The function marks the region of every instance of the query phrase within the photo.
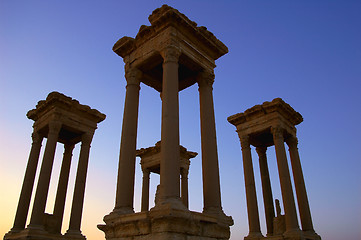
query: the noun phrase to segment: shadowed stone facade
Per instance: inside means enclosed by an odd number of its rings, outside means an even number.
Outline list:
[[[221,200],[215,122],[212,89],[214,77],[215,60],[228,52],[228,48],[204,27],[200,27],[178,11],[164,4],[149,16],[150,26],[141,26],[136,38],[124,37],[117,41],[113,48],[114,52],[123,58],[125,65],[125,76],[127,83],[123,120],[115,207],[111,213],[104,217],[105,225],[97,225],[104,232],[107,240],[136,239],[228,239],[230,235],[229,226],[234,224],[232,218],[225,215],[222,209]],[[133,207],[137,127],[140,81],[160,92],[162,100],[162,111],[160,165],[160,182],[158,200],[154,208],[136,214]],[[178,92],[196,83],[199,87],[201,130],[203,193],[204,204],[202,213],[190,212],[180,197],[180,179],[181,169],[179,135],[179,103]]]
[[[297,145],[298,141],[295,126],[303,121],[302,116],[280,98],[276,98],[271,102],[265,102],[261,105],[257,105],[247,110],[243,113],[239,113],[228,118],[230,123],[236,126],[242,149],[244,174],[246,193],[247,207],[249,227],[249,235],[244,238],[248,240],[257,239],[264,239],[260,229],[260,224],[255,183],[251,152],[250,146],[253,145],[258,153],[264,206],[266,219],[267,231],[267,235],[266,239],[280,240],[285,239],[294,240],[298,239],[311,240],[317,240],[321,239],[314,230],[308,200]],[[267,147],[275,146],[279,177],[285,215],[279,214],[281,212],[278,199],[276,202],[277,216],[275,216],[272,192],[268,168],[266,152]],[[302,231],[299,227],[297,213],[289,170],[288,162],[284,145],[285,141],[289,147],[289,150],[301,222],[302,226]]]
[[[85,105],[81,105],[78,101],[57,92],[52,92],[47,96],[46,100],[39,101],[35,109],[31,110],[27,113],[27,117],[35,121],[33,126],[34,130],[32,135],[33,141],[16,214],[13,227],[4,237],[4,240],[47,239],[57,240],[64,239],[85,239],[80,230],[84,198],[85,187],[90,146],[92,138],[98,123],[104,120],[106,116],[98,111]],[[81,147],[74,189],[71,211],[69,227],[65,235],[61,234],[64,211],[73,149],[75,145],[81,141]],[[51,214],[45,213],[45,210],[56,148],[58,142],[64,144],[64,152],[57,190],[53,213]],[[32,192],[43,138],[47,138],[35,196],[29,225],[25,227],[27,219]]]

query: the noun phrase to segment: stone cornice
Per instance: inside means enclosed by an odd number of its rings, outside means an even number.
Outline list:
[[[136,35],[135,39],[130,37],[124,37],[118,40],[113,47],[113,51],[123,58],[128,55],[138,47],[153,37],[161,31],[167,27],[172,26],[178,30],[186,33],[193,36],[210,50],[209,53],[211,53],[211,57],[215,60],[227,53],[228,53],[228,48],[209,31],[203,26],[198,27],[196,23],[187,18],[184,14],[181,13],[177,10],[167,5],[163,5],[161,8],[155,9],[148,19],[151,24],[151,26],[142,25],[139,30],[138,34]]]
[[[161,142],[159,141],[154,145],[156,146],[146,148],[142,148],[138,150],[136,150],[136,156],[143,157],[143,156],[152,155],[158,153],[160,153],[161,149]],[[181,146],[180,145],[180,150],[181,156],[187,156],[189,159],[192,158],[196,157],[198,154],[199,153],[188,151],[185,147]]]
[[[236,114],[231,116],[227,118],[228,122],[236,126],[238,125],[259,117],[265,115],[275,112],[277,112],[290,122],[291,124],[296,125],[300,124],[303,120],[302,115],[294,110],[290,105],[286,103],[280,98],[276,98],[269,102],[265,102],[261,105],[257,105],[251,108],[246,110],[245,112]]]
[[[106,115],[102,113],[95,109],[90,108],[89,106],[80,104],[78,101],[61,93],[57,92],[50,92],[47,97],[46,100],[42,100],[38,102],[35,109],[28,111],[27,117],[35,121],[51,108],[58,107],[65,110],[79,114],[84,114],[88,119],[98,123],[105,119]]]

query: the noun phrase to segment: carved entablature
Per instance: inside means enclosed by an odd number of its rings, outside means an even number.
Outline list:
[[[78,101],[58,92],[52,92],[47,96],[46,100],[39,101],[35,109],[28,111],[27,116],[30,119],[34,120],[34,131],[45,137],[51,129],[51,126],[55,124],[61,127],[59,135],[59,142],[65,143],[66,142],[76,143],[82,140],[82,134],[93,133],[97,127],[97,124],[105,119],[106,115],[95,109],[90,108],[89,106],[80,104]]]
[[[148,170],[155,173],[160,173],[160,159],[161,143],[159,140],[155,145],[155,146],[147,148],[142,148],[136,151],[136,156],[137,156],[141,158],[141,162],[140,162],[143,171]],[[189,168],[190,163],[190,159],[195,157],[199,154],[198,153],[189,151],[184,147],[180,145],[180,165],[181,169],[183,169],[188,170]]]
[[[142,80],[143,83],[155,89],[160,92],[162,91],[162,64],[164,60],[162,54],[165,48],[172,47],[180,51],[180,55],[178,60],[179,68],[179,90],[182,90],[196,83],[196,79],[199,72],[204,71],[212,71],[216,66],[214,61],[228,52],[228,48],[210,32],[205,27],[199,26],[177,10],[164,4],[162,7],[155,10],[149,17],[150,26],[141,25],[138,33],[135,38],[128,37],[124,37],[118,40],[113,47],[113,51],[124,59],[125,63],[131,67],[136,67],[144,73]]]
[[[286,140],[287,137],[296,136],[296,130],[295,126],[303,121],[302,115],[294,110],[290,105],[286,103],[280,98],[276,98],[270,102],[265,102],[261,105],[257,105],[245,111],[245,112],[236,114],[231,116],[227,119],[229,122],[237,127],[237,131],[239,135],[250,135],[250,144],[259,147],[265,147],[273,145],[273,132],[278,129],[283,132],[283,136]]]

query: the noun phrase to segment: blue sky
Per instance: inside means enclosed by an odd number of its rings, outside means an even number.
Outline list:
[[[114,206],[116,177],[125,91],[124,64],[121,58],[111,51],[113,44],[124,35],[134,37],[142,24],[149,25],[148,18],[152,11],[165,3],[177,9],[199,25],[205,26],[229,48],[229,53],[216,61],[214,95],[223,208],[226,213],[233,216],[236,224],[231,228],[233,240],[242,238],[247,234],[248,228],[240,144],[234,127],[226,121],[227,117],[279,96],[304,116],[304,122],[298,126],[299,148],[315,229],[325,239],[360,239],[361,209],[360,175],[361,167],[361,43],[361,1],[321,1],[259,1],[111,1],[20,1],[1,0],[0,5],[0,164],[0,189],[3,193],[0,199],[0,235],[11,229],[31,142],[32,122],[26,118],[26,112],[32,108],[51,91],[59,91],[107,114],[107,119],[99,125],[92,144],[84,209],[82,229],[89,240],[103,238],[103,234],[95,227]],[[153,146],[160,138],[161,105],[159,94],[149,87],[141,85],[137,148]],[[197,85],[180,92],[180,143],[191,151],[200,152],[199,103]],[[202,210],[200,155],[192,161],[190,171],[190,209],[198,211]],[[270,148],[268,152],[274,198],[280,198],[280,194],[274,150]],[[47,210],[51,212],[62,151],[62,145],[58,145]],[[141,178],[139,164],[137,164],[135,205],[137,211],[140,207]],[[261,193],[256,153],[252,151],[257,191]],[[258,200],[263,233],[265,231],[262,199],[259,193]],[[151,197],[159,181],[159,176],[151,176]],[[74,181],[78,148],[76,147],[70,182]],[[73,187],[70,183],[68,198],[70,203]],[[63,231],[69,226],[66,215]]]

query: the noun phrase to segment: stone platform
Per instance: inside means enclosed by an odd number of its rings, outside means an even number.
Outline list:
[[[233,225],[233,219],[224,215],[214,216],[202,213],[194,212],[186,210],[166,208],[154,208],[148,211],[130,214],[120,215],[114,212],[104,217],[104,221],[107,225],[98,225],[98,228],[104,232],[106,240],[149,240],[153,239],[162,240],[170,239],[179,240],[222,240],[229,239],[230,235],[230,230],[229,226]]]

